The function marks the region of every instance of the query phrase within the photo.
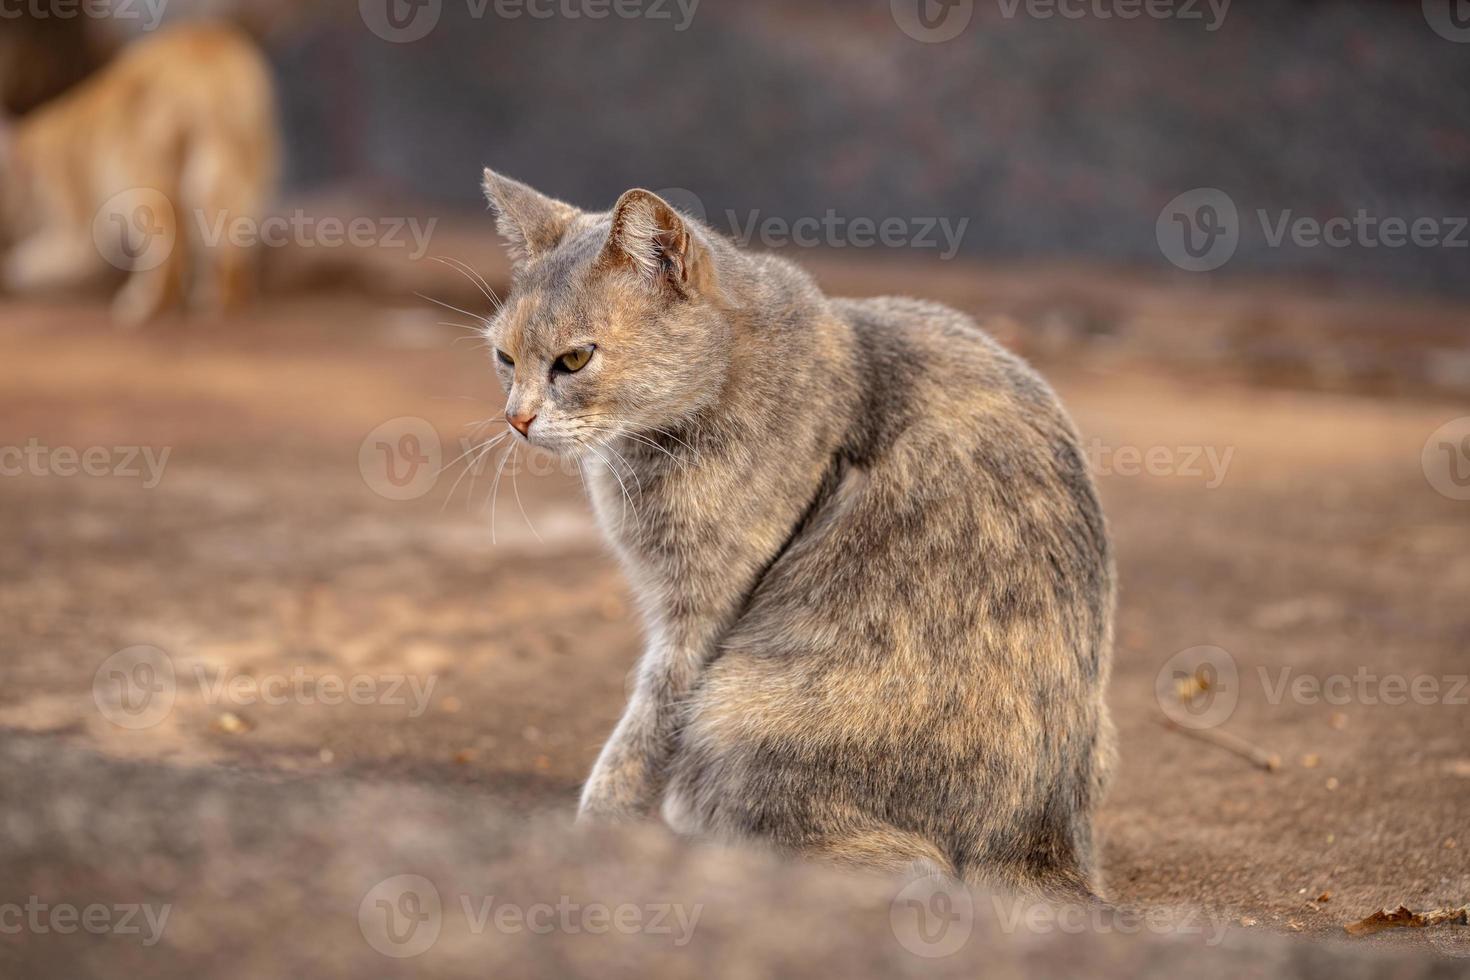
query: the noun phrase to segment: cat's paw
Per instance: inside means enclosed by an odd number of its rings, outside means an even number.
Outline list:
[[[614,802],[610,800],[584,800],[580,806],[575,822],[579,826],[586,826],[604,824],[620,824],[638,822],[646,817],[646,812],[638,807]]]

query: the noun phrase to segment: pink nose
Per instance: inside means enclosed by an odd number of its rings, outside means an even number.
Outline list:
[[[529,415],[513,415],[507,414],[507,420],[512,426],[524,436],[528,436],[529,427],[534,421],[537,416],[533,414]]]

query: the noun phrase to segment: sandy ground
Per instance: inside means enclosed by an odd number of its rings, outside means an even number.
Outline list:
[[[0,457],[0,730],[11,744],[113,760],[92,767],[160,781],[159,812],[172,811],[167,772],[263,774],[270,785],[373,784],[479,802],[510,820],[539,825],[572,807],[578,784],[618,714],[640,637],[625,586],[592,525],[577,477],[526,461],[507,466],[492,502],[498,454],[469,471],[459,457],[481,420],[497,418],[503,405],[482,354],[432,312],[345,300],[276,300],[245,320],[115,333],[96,305],[8,304],[0,308],[0,445],[26,451]],[[1111,897],[1124,905],[1199,908],[1247,933],[1302,934],[1288,943],[1336,946],[1345,924],[1387,904],[1426,908],[1470,903],[1470,505],[1435,491],[1420,460],[1430,433],[1467,410],[1455,402],[1250,387],[1084,363],[1045,366],[1092,447],[1119,554],[1122,593],[1111,703],[1121,736],[1121,766],[1100,822]],[[1280,757],[1276,772],[1166,727],[1165,707],[1179,715],[1175,668],[1189,674],[1205,655],[1216,683],[1183,713]],[[1463,970],[1470,942],[1449,926],[1356,940],[1367,948],[1430,953]],[[15,821],[0,824],[12,882],[66,880],[66,873],[28,855]],[[18,780],[0,789],[8,808],[42,806]],[[145,686],[171,699],[137,700]]]

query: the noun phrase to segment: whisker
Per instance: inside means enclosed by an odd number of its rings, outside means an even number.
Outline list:
[[[531,522],[522,502],[518,490],[518,486],[517,473],[516,469],[512,469],[513,488],[515,492],[516,501],[527,524],[540,543],[545,544],[544,540]],[[518,454],[521,445],[518,442],[515,446],[515,450]]]
[[[471,312],[433,298],[421,293],[415,292],[413,295],[430,302],[475,320],[480,320],[483,322],[484,318],[477,315]]]
[[[465,475],[470,473],[474,473],[468,493],[467,501],[472,502],[474,489],[478,476],[478,467],[482,459],[505,437],[505,432],[481,445],[473,447],[469,452],[478,451],[476,455],[466,466],[464,470],[456,479],[441,508],[441,513],[447,508]],[[462,459],[468,452],[459,458]]]
[[[667,448],[660,445],[653,440],[635,431],[626,430],[619,433],[619,434],[635,440],[640,443],[648,446],[662,453],[678,464],[689,465],[690,461],[677,456]]]
[[[665,454],[676,463],[687,466],[687,461],[680,459],[667,449],[647,438],[633,431],[608,428],[585,422],[584,427],[593,431],[609,434],[615,436],[625,436],[638,441]],[[604,443],[608,448],[612,448],[609,443]]]
[[[436,321],[437,325],[442,326],[447,326],[460,328],[475,334],[483,335],[483,327],[477,327],[452,321]]]
[[[498,309],[501,302],[484,278],[466,263],[461,260],[450,257],[430,256],[431,260],[442,264],[459,272],[472,282],[491,303],[494,308]]]
[[[457,457],[441,467],[439,471],[435,474],[436,478],[444,473],[447,469],[477,450],[481,448],[483,444],[477,444],[464,452]],[[508,429],[493,438],[488,444],[492,445],[498,442],[510,433]],[[481,423],[482,427],[487,423]]]
[[[677,463],[690,466],[691,460],[682,459],[668,449],[642,433],[632,429],[612,428],[584,422],[584,427],[592,430],[630,438],[661,452]],[[694,455],[692,462],[697,464],[700,460],[700,454],[691,448],[690,450]],[[588,418],[592,416],[581,416],[579,420]]]
[[[490,521],[492,533],[492,546],[497,545],[496,518],[496,505],[498,494],[498,489],[506,461],[515,447],[513,443],[501,457],[497,470],[490,497],[490,508],[491,512]]]
[[[618,470],[608,459],[597,452],[597,448],[589,444],[587,448],[602,462],[608,467],[621,487],[624,499],[624,506],[620,523],[626,524],[628,508],[631,504],[631,496]],[[633,505],[634,519],[638,519],[637,505]],[[601,443],[600,446],[606,446],[606,443]]]

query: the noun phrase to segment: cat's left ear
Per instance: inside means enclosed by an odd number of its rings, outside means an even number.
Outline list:
[[[506,242],[514,263],[520,266],[552,250],[560,243],[568,228],[579,213],[575,207],[542,194],[527,185],[486,168],[483,174],[483,189],[496,217],[497,229]]]
[[[606,267],[632,268],[650,287],[670,289],[681,297],[699,289],[708,265],[706,254],[692,233],[688,221],[664,200],[647,190],[635,189],[623,194],[614,209],[610,235],[599,261]]]

